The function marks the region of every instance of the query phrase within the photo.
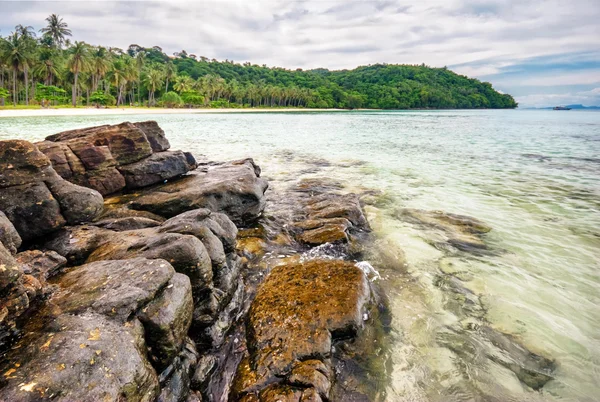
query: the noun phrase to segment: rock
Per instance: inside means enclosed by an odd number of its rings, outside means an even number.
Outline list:
[[[268,186],[266,181],[256,174],[256,165],[249,159],[211,167],[205,172],[195,171],[191,174],[178,180],[146,190],[141,191],[141,196],[132,201],[130,207],[134,209],[149,211],[165,217],[171,217],[193,209],[207,208],[215,212],[223,212],[236,224],[254,220],[262,213],[265,205],[264,194]]]
[[[79,265],[84,263],[90,254],[109,239],[115,232],[95,226],[83,225],[72,227],[66,227],[55,233],[41,246],[45,249],[52,250],[66,258],[71,265]]]
[[[155,367],[159,370],[164,369],[180,351],[188,332],[192,320],[193,308],[192,292],[189,278],[182,274],[177,273],[171,279],[161,295],[153,300],[138,313],[138,317],[146,329],[146,341],[150,345]]]
[[[201,390],[205,389],[206,384],[210,377],[217,367],[217,358],[212,355],[206,355],[199,358],[193,377],[191,379],[191,388],[195,390]]]
[[[67,223],[61,212],[60,206],[44,182],[39,182],[4,188],[0,194],[0,208],[12,223],[23,240],[28,241],[40,236],[50,233],[62,227]]]
[[[124,178],[128,189],[135,189],[144,187],[164,181],[184,174],[196,167],[194,160],[192,165],[189,165],[187,156],[181,151],[167,151],[154,154],[137,162],[126,165],[119,166],[118,169]]]
[[[21,266],[24,273],[33,276],[43,283],[49,278],[57,274],[67,263],[67,259],[64,257],[53,251],[30,250],[22,252],[16,255],[16,260]]]
[[[0,188],[4,188],[32,184],[43,180],[46,174],[52,174],[51,164],[48,158],[31,143],[23,140],[8,140],[4,141],[0,141]]]
[[[45,141],[37,143],[41,151],[48,156],[60,176],[76,184],[94,189],[104,195],[116,192],[125,188],[134,189],[163,181],[185,173],[197,166],[192,154],[179,151],[167,152],[169,144],[157,123],[151,121],[133,124],[127,122],[111,126],[107,125],[63,132],[47,137]]]
[[[302,389],[296,388],[286,385],[273,384],[268,386],[260,392],[259,396],[260,402],[300,402],[300,398],[302,397]]]
[[[57,284],[63,289],[50,301],[64,313],[79,314],[89,311],[106,315],[124,321],[142,306],[155,299],[157,295],[167,284],[171,279],[175,272],[173,268],[166,260],[151,260],[143,258],[136,258],[122,261],[102,261],[86,264],[63,275],[57,279]]]
[[[363,213],[358,196],[354,194],[339,195],[331,194],[325,194],[313,197],[308,200],[306,208],[308,212],[308,218],[312,220],[335,218],[344,218],[351,222],[354,226],[369,229],[368,223]]]
[[[0,211],[0,243],[2,243],[7,250],[14,254],[16,253],[18,248],[21,246],[22,240],[14,226],[2,211]]]
[[[190,392],[190,378],[197,363],[198,359],[198,354],[193,342],[188,337],[181,352],[164,371],[160,374],[159,379],[162,388],[161,393],[157,401],[160,402],[177,402],[189,400]]]
[[[106,125],[62,132],[54,135],[48,136],[45,140],[53,142],[65,142],[86,166],[87,169],[93,168],[97,168],[99,164],[104,163],[112,157],[121,165],[135,162],[152,154],[152,149],[150,144],[143,131],[131,123],[126,122],[119,124],[110,126]]]
[[[42,332],[31,332],[19,342],[18,349],[12,349],[6,357],[2,368],[5,384],[0,390],[0,400],[9,401],[35,401],[46,400],[69,401],[154,401],[158,395],[159,389],[158,379],[154,370],[145,357],[144,331],[140,322],[135,319],[124,325],[98,314],[86,313],[80,315],[61,315],[44,327]]]
[[[153,219],[142,217],[123,217],[125,218],[107,219],[99,220],[92,225],[119,232],[122,231],[127,231],[147,228],[160,226],[161,222],[157,221]]]
[[[85,167],[69,147],[63,143],[57,143],[49,141],[42,141],[35,144],[39,150],[49,158],[55,171],[62,177],[67,180],[72,181],[74,177],[80,176],[85,174]]]
[[[313,260],[303,263],[292,263],[274,268],[265,281],[259,288],[248,313],[247,338],[250,371],[245,370],[242,364],[239,370],[234,393],[238,396],[263,389],[261,399],[266,385],[289,375],[297,383],[310,383],[326,394],[329,371],[313,362],[301,367],[295,365],[301,360],[323,360],[331,356],[333,340],[355,336],[358,330],[363,327],[363,315],[371,299],[370,286],[363,272],[352,263],[338,260]],[[296,366],[296,375],[291,374]],[[317,372],[327,378],[322,378]],[[296,397],[295,391],[291,393]]]
[[[32,292],[32,288],[27,289],[21,268],[8,250],[0,242],[0,351],[3,351],[10,342],[11,338],[15,337],[18,333],[19,329],[16,322],[17,318],[23,314],[29,306],[30,300],[30,296],[35,296]]]
[[[71,183],[63,179],[57,174],[45,181],[51,193],[58,201],[62,213],[68,225],[91,221],[103,211],[103,198],[101,194],[95,190],[79,186]]]
[[[169,141],[167,139],[164,132],[158,125],[157,121],[146,121],[144,122],[139,122],[133,123],[136,127],[143,131],[151,146],[153,152],[159,152],[168,150],[170,147]]]
[[[103,199],[97,192],[70,183],[61,178],[53,169],[49,159],[32,144],[25,141],[0,141],[0,153],[2,157],[0,167],[4,171],[0,175],[0,208],[25,242],[52,232],[68,223],[72,224],[93,219],[102,210]]]
[[[126,259],[138,257],[143,257],[151,259],[163,259],[170,262],[177,272],[187,275],[191,280],[193,291],[196,296],[211,286],[213,276],[211,260],[202,242],[193,236],[176,233],[161,233],[156,235],[152,228],[143,230],[124,232],[116,232],[106,241],[90,254],[86,262],[100,261],[110,259]]]
[[[305,231],[298,236],[298,240],[303,243],[310,245],[319,245],[327,243],[348,242],[348,235],[346,232],[348,226],[344,224],[325,224],[321,227]]]
[[[291,384],[303,387],[314,388],[323,398],[328,398],[331,387],[331,383],[328,377],[331,375],[328,367],[324,363],[319,360],[309,360],[298,363],[293,369],[288,377],[288,382]]]

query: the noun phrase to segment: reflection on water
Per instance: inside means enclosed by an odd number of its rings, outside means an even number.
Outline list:
[[[0,138],[21,138],[37,140],[57,131],[98,124],[156,119],[165,130],[173,146],[216,159],[256,158],[275,191],[307,178],[327,177],[337,183],[335,188],[360,193],[376,237],[367,260],[379,273],[390,298],[393,315],[391,381],[386,393],[389,400],[430,401],[596,401],[600,368],[600,215],[600,113],[536,111],[413,111],[409,112],[376,112],[272,114],[113,116],[0,119]],[[405,209],[449,212],[478,218],[493,229],[478,235],[485,253],[459,247],[446,228],[405,218]]]

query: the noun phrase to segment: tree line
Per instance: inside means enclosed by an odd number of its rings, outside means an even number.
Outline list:
[[[118,105],[182,107],[278,107],[403,109],[416,108],[513,108],[518,105],[511,96],[494,90],[491,84],[457,74],[445,68],[433,68],[423,65],[397,65],[379,64],[361,67],[351,70],[330,71],[325,69],[296,70],[230,61],[219,61],[181,51],[169,56],[159,46],[143,47],[133,43],[126,49],[91,45],[81,41],[71,41],[72,32],[60,16],[53,14],[46,19],[46,26],[36,32],[32,26],[17,25],[14,31],[5,37],[0,37],[0,105],[10,102],[14,105],[38,104],[44,106],[70,104],[74,107],[78,105]]]

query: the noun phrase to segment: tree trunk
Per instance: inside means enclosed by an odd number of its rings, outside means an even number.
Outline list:
[[[17,104],[17,88],[16,84],[17,78],[17,69],[13,70],[13,105],[16,106]]]
[[[78,80],[78,73],[75,73],[74,79],[74,83],[72,87],[72,106],[75,107],[76,107],[76,91]]]
[[[28,105],[29,103],[29,90],[28,85],[29,87],[28,71],[28,67],[24,68],[24,77],[25,95],[25,104]]]

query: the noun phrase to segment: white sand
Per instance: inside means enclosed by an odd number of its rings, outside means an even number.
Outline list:
[[[270,112],[313,112],[336,111],[344,111],[340,109],[300,109],[296,108],[274,109],[178,109],[156,108],[111,108],[107,109],[85,108],[80,108],[70,109],[66,108],[54,109],[43,109],[28,109],[0,110],[0,118],[5,117],[24,117],[47,116],[85,116],[122,115],[157,114],[190,114],[213,113],[247,113]]]

